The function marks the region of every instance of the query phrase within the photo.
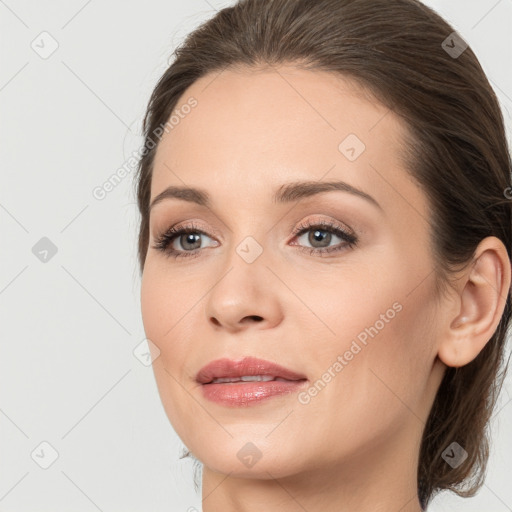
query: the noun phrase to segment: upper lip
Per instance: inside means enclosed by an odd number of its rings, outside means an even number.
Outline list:
[[[196,376],[196,381],[202,384],[206,384],[211,382],[217,378],[231,378],[245,376],[267,375],[281,378],[289,380],[301,380],[307,378],[303,375],[298,373],[270,361],[265,360],[252,357],[245,357],[239,360],[232,360],[228,358],[217,359],[209,363],[200,369]]]

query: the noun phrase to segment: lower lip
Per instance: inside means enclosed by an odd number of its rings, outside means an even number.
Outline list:
[[[298,381],[252,381],[228,383],[202,384],[203,396],[207,399],[222,405],[237,407],[252,405],[271,398],[296,392],[305,386],[307,380],[300,380]]]

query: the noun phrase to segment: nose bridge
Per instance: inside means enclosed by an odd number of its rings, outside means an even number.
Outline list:
[[[232,286],[236,287],[240,285],[244,288],[238,292],[247,294],[256,292],[257,288],[268,282],[268,275],[270,273],[266,266],[268,262],[268,244],[262,240],[263,236],[261,230],[257,232],[246,230],[241,229],[239,232],[233,231],[228,255],[224,263],[224,267],[227,274],[223,273],[227,281],[231,281]],[[236,279],[236,283],[232,282]]]
[[[222,264],[222,268],[205,301],[205,314],[208,321],[213,323],[217,326],[229,327],[233,329],[239,328],[249,320],[256,321],[263,326],[273,325],[281,315],[277,291],[273,286],[269,286],[273,276],[267,267],[268,261],[268,255],[264,246],[265,228],[259,229],[250,229],[255,225],[253,221],[248,228],[244,228],[244,221],[240,218],[237,222],[232,224],[228,255]]]
[[[259,212],[246,207],[237,209],[237,213],[230,221],[231,227],[228,235],[230,239],[228,244],[232,249],[233,253],[230,257],[231,264],[237,263],[237,255],[246,265],[251,265],[255,262],[262,259],[261,257],[269,245],[268,243],[271,232],[265,222],[260,208]]]

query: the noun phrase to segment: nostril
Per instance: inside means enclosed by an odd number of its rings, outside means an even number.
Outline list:
[[[264,319],[260,316],[255,315],[251,315],[245,318],[253,319],[254,319],[254,320],[259,322],[263,320]]]

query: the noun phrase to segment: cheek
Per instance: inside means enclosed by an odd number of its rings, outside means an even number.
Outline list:
[[[201,307],[197,303],[201,295],[198,287],[197,280],[184,280],[182,275],[174,275],[165,268],[165,263],[153,262],[148,256],[148,261],[145,267],[141,283],[141,312],[144,327],[147,337],[151,339],[164,350],[177,336],[178,332],[182,335],[187,326],[188,317],[198,314],[193,307]]]
[[[156,347],[154,352],[159,352],[157,358],[153,362],[153,368],[161,394],[169,388],[178,394],[177,383],[174,377],[181,382],[186,382],[186,377],[183,373],[187,352],[186,336],[183,330],[187,328],[188,323],[197,313],[184,297],[182,286],[177,284],[167,277],[165,273],[150,264],[145,268],[141,284],[141,310],[144,329],[146,336]]]
[[[190,388],[190,376],[186,374],[191,353],[191,341],[194,337],[203,312],[204,305],[200,298],[204,295],[200,279],[192,279],[171,273],[162,264],[149,261],[146,266],[141,280],[141,311],[145,335],[160,349],[160,354],[153,364],[155,371],[161,366]],[[167,373],[167,380],[170,384],[174,381]]]
[[[382,267],[359,273],[345,271],[343,279],[326,281],[322,287],[309,282],[308,306],[322,322],[315,321],[321,328],[315,335],[305,336],[310,341],[303,348],[314,368],[314,384],[319,378],[318,392],[308,405],[320,415],[326,410],[332,411],[332,415],[339,418],[332,425],[370,425],[372,430],[376,428],[375,418],[379,418],[379,424],[383,429],[412,415],[404,404],[409,404],[412,410],[420,400],[430,371],[433,342],[432,330],[434,303],[431,281],[427,280],[411,292],[417,280],[413,274],[407,275],[407,266],[398,265],[396,258],[393,264],[389,261],[385,273]],[[304,325],[302,332],[314,332]],[[348,410],[352,419],[345,417]]]
[[[165,318],[163,313],[167,307],[167,298],[163,295],[162,290],[161,281],[157,280],[157,276],[148,254],[141,282],[141,311],[143,324],[146,336],[159,346],[158,340],[161,336]]]
[[[424,415],[420,409],[428,380],[433,358],[435,311],[436,305],[430,281],[426,281],[411,293],[411,283],[415,279],[408,279],[404,272],[401,283],[397,278],[393,284],[385,284],[379,289],[371,290],[365,303],[359,300],[353,305],[357,321],[351,322],[351,335],[344,343],[360,345],[361,349],[347,366],[345,376],[345,387],[358,398],[355,402],[361,406],[360,412],[363,417],[370,411],[370,416],[377,417],[382,428],[401,425],[411,421],[415,423]]]
[[[141,284],[141,309],[145,335],[157,346],[158,356],[153,361],[152,366],[160,398],[167,416],[170,423],[183,440],[188,441],[186,435],[187,427],[194,423],[194,416],[199,413],[192,407],[185,407],[190,402],[189,389],[192,384],[185,372],[187,355],[187,344],[179,341],[187,322],[187,313],[191,317],[198,313],[190,309],[194,304],[186,304],[183,298],[183,287],[171,284],[165,273],[158,269],[153,265],[146,263]]]

